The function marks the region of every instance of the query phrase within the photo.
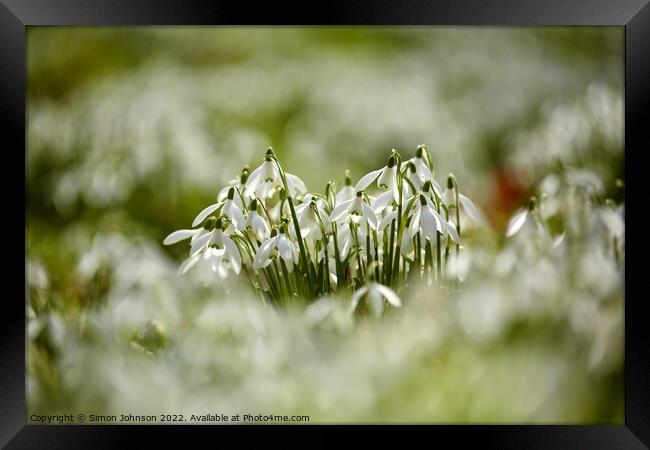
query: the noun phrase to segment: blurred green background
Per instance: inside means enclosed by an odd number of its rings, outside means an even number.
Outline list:
[[[624,174],[623,129],[623,27],[517,28],[464,27],[394,28],[123,27],[119,28],[28,27],[27,157],[28,387],[29,408],[41,411],[93,405],[100,410],[112,410],[103,384],[86,385],[74,367],[104,367],[87,356],[100,350],[118,359],[134,345],[142,347],[142,324],[155,319],[169,341],[191,326],[197,312],[191,306],[223,294],[223,286],[194,291],[195,281],[181,281],[171,275],[185,254],[183,246],[163,248],[160,241],[171,231],[188,227],[197,212],[214,201],[218,190],[247,164],[257,167],[269,145],[273,147],[287,170],[302,177],[310,190],[322,192],[328,180],[341,181],[347,168],[354,178],[384,165],[392,147],[410,158],[418,144],[426,144],[433,157],[440,182],[453,171],[465,191],[486,213],[490,245],[500,247],[506,220],[529,196],[543,177],[563,166],[590,170],[604,182],[605,196],[623,199],[614,182]],[[597,396],[575,377],[564,388],[578,391],[577,406],[525,413],[487,400],[476,408],[447,399],[459,386],[453,384],[454,371],[465,372],[465,364],[486,364],[480,350],[447,350],[441,353],[453,369],[440,375],[450,387],[441,394],[438,415],[416,409],[396,419],[458,421],[622,421],[621,365],[602,378],[584,375],[601,393]],[[392,420],[396,396],[405,401],[427,387],[428,373],[420,365],[405,388],[372,403],[365,412],[347,418]],[[520,348],[500,356],[530,369]],[[117,316],[100,316],[126,298],[133,303]],[[188,357],[179,349],[162,367],[184,367],[173,359]],[[551,359],[554,348],[540,340],[535,343]],[[117,385],[126,375],[121,372],[112,379]],[[454,412],[445,416],[445,400]],[[340,418],[329,411],[322,418]]]

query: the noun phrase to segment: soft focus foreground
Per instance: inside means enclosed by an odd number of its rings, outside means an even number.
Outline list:
[[[27,414],[73,413],[98,414],[241,414],[310,415],[311,422],[623,422],[623,282],[624,273],[622,35],[621,29],[234,29],[58,29],[30,29],[28,36],[27,271]],[[387,308],[381,317],[350,311],[350,297],[335,294],[274,307],[262,302],[251,287],[230,276],[224,280],[206,266],[177,275],[187,247],[162,248],[163,237],[189,223],[246,164],[256,168],[271,144],[288,172],[299,174],[311,192],[323,192],[330,179],[343,186],[347,168],[354,181],[384,165],[392,147],[409,159],[419,144],[426,144],[442,179],[451,171],[484,215],[482,225],[463,230],[463,251],[447,266],[457,289],[441,289],[424,281],[400,290],[401,309]]]

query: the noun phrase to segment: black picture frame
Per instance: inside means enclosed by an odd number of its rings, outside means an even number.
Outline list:
[[[428,1],[381,1],[341,2],[335,5],[305,3],[282,7],[275,2],[262,6],[211,1],[144,0],[140,1],[60,0],[0,0],[0,95],[3,156],[25,153],[26,25],[67,25],[266,24],[270,25],[361,24],[538,26],[601,25],[625,27],[625,119],[626,233],[632,236],[626,249],[627,271],[625,282],[625,425],[437,426],[424,430],[431,444],[449,439],[461,444],[470,439],[488,448],[638,449],[650,445],[650,346],[647,330],[648,308],[642,285],[643,263],[635,264],[648,246],[642,228],[645,201],[642,156],[647,148],[650,123],[650,7],[647,0],[574,0],[570,2],[558,0]],[[11,294],[5,291],[0,349],[2,353],[0,375],[0,443],[8,448],[111,448],[136,438],[168,438],[170,426],[48,426],[26,425],[25,384],[25,311],[18,292]],[[19,214],[25,197],[20,195],[18,184],[21,174],[17,157],[2,177],[5,236],[14,236],[15,253],[6,258],[5,282],[19,291],[24,270],[17,262],[22,251],[19,237],[24,235],[24,217]],[[191,434],[193,440],[215,431],[215,427],[195,427],[181,429]],[[298,427],[280,428],[295,433]],[[321,429],[319,443],[327,438]],[[233,428],[220,426],[219,433]],[[372,432],[383,434],[388,427]]]

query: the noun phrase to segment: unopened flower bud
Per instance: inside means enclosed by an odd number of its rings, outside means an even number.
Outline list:
[[[345,185],[347,186],[351,186],[352,184],[351,176],[350,175],[350,171],[348,170],[346,170],[345,175]]]
[[[248,166],[245,166],[241,173],[240,178],[240,182],[241,184],[245,184],[247,181],[250,174]]]
[[[451,173],[448,175],[447,184],[448,189],[453,189],[456,184],[456,180],[454,175]]]

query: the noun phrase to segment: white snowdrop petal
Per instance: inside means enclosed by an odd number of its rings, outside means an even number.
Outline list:
[[[370,184],[378,178],[383,169],[378,169],[367,174],[362,177],[357,184],[354,189],[355,192],[364,191]]]
[[[395,186],[396,174],[396,166],[391,167],[393,168],[385,167],[383,168],[377,180],[377,184],[380,189],[384,189]]]
[[[173,232],[166,237],[163,242],[164,245],[170,245],[181,241],[189,238],[195,235],[195,234],[201,230],[199,229],[192,230],[187,229],[178,230]]]
[[[409,238],[413,238],[416,235],[420,228],[420,221],[422,209],[418,207],[417,209],[411,217],[411,221],[409,225],[408,232]]]
[[[378,225],[378,221],[375,213],[371,207],[367,204],[364,202],[363,204],[362,202],[363,214],[366,219],[367,219],[369,224],[371,228],[376,230]]]
[[[392,191],[386,191],[375,198],[375,199],[372,203],[372,208],[377,214],[381,213],[390,202],[393,198],[393,194]]]
[[[200,255],[195,255],[195,256],[185,259],[178,269],[178,273],[183,276],[188,271],[197,263],[200,258]]]
[[[395,219],[397,215],[397,211],[393,211],[385,216],[380,222],[377,228],[379,232],[381,232]]]
[[[336,221],[340,219],[345,213],[352,203],[354,199],[355,198],[348,200],[343,202],[336,206],[330,215],[330,218],[332,221]]]
[[[354,189],[351,185],[345,185],[336,195],[336,202],[338,203],[344,201],[349,200],[353,198],[355,194]]]
[[[269,256],[274,247],[278,236],[276,236],[264,242],[258,249],[254,258],[254,269],[259,269],[267,266],[270,262]]]
[[[429,208],[425,208],[421,213],[421,217],[420,221],[422,234],[432,243],[436,241],[438,229],[438,223],[437,218],[432,212]]]
[[[451,236],[453,242],[457,244],[460,244],[460,238],[457,231],[455,225],[451,222],[444,221],[443,223],[446,229],[446,233],[450,236]]]
[[[210,214],[216,210],[221,206],[222,206],[223,202],[219,202],[219,203],[214,204],[207,207],[198,214],[194,220],[192,226],[194,227],[198,225],[204,221]]]
[[[455,198],[453,190],[446,188],[441,197],[443,202],[449,207],[455,206]]]
[[[368,288],[367,286],[363,286],[355,291],[352,297],[351,304],[351,310],[353,313],[356,309],[360,300],[365,294],[367,292]]]
[[[250,190],[255,190],[256,187],[261,177],[262,173],[263,165],[261,165],[250,173],[246,183],[246,187]]]
[[[209,231],[208,230],[204,228],[201,228],[197,230],[197,231],[192,237],[190,241],[190,243],[192,243],[201,236],[202,236],[207,233],[209,233]]]
[[[402,303],[396,293],[391,289],[385,286],[380,284],[376,284],[376,288],[381,294],[388,302],[390,304],[396,307],[401,307]]]
[[[428,180],[431,182],[432,187],[437,195],[440,197],[442,196],[442,189],[438,182],[432,177],[432,178]]]
[[[507,227],[506,233],[506,237],[510,237],[520,231],[526,221],[528,214],[528,210],[522,210],[511,218]]]
[[[195,240],[192,244],[190,251],[190,256],[194,256],[198,253],[207,245],[209,240],[213,237],[214,232],[210,232],[212,233],[207,233],[200,237]]]
[[[480,215],[478,209],[470,199],[462,194],[459,194],[459,202],[472,220],[479,221]]]
[[[306,193],[307,191],[306,185],[305,185],[304,181],[297,176],[293,174],[289,173],[286,173],[287,182],[292,184],[295,191],[299,193]],[[291,195],[295,195],[295,193]]]
[[[384,308],[384,299],[374,283],[368,290],[368,295],[367,297],[371,312],[376,319],[381,316],[383,312]]]
[[[225,248],[226,248],[231,255],[235,255],[239,256],[239,250],[235,242],[228,236],[224,234],[222,234],[221,238]]]
[[[235,225],[238,230],[242,231],[245,224],[245,218],[243,213],[235,203],[231,203],[229,210],[229,217]]]
[[[278,241],[278,243],[277,247],[281,257],[286,261],[286,260],[290,260],[292,256],[292,247],[290,242],[287,238],[282,236]]]

